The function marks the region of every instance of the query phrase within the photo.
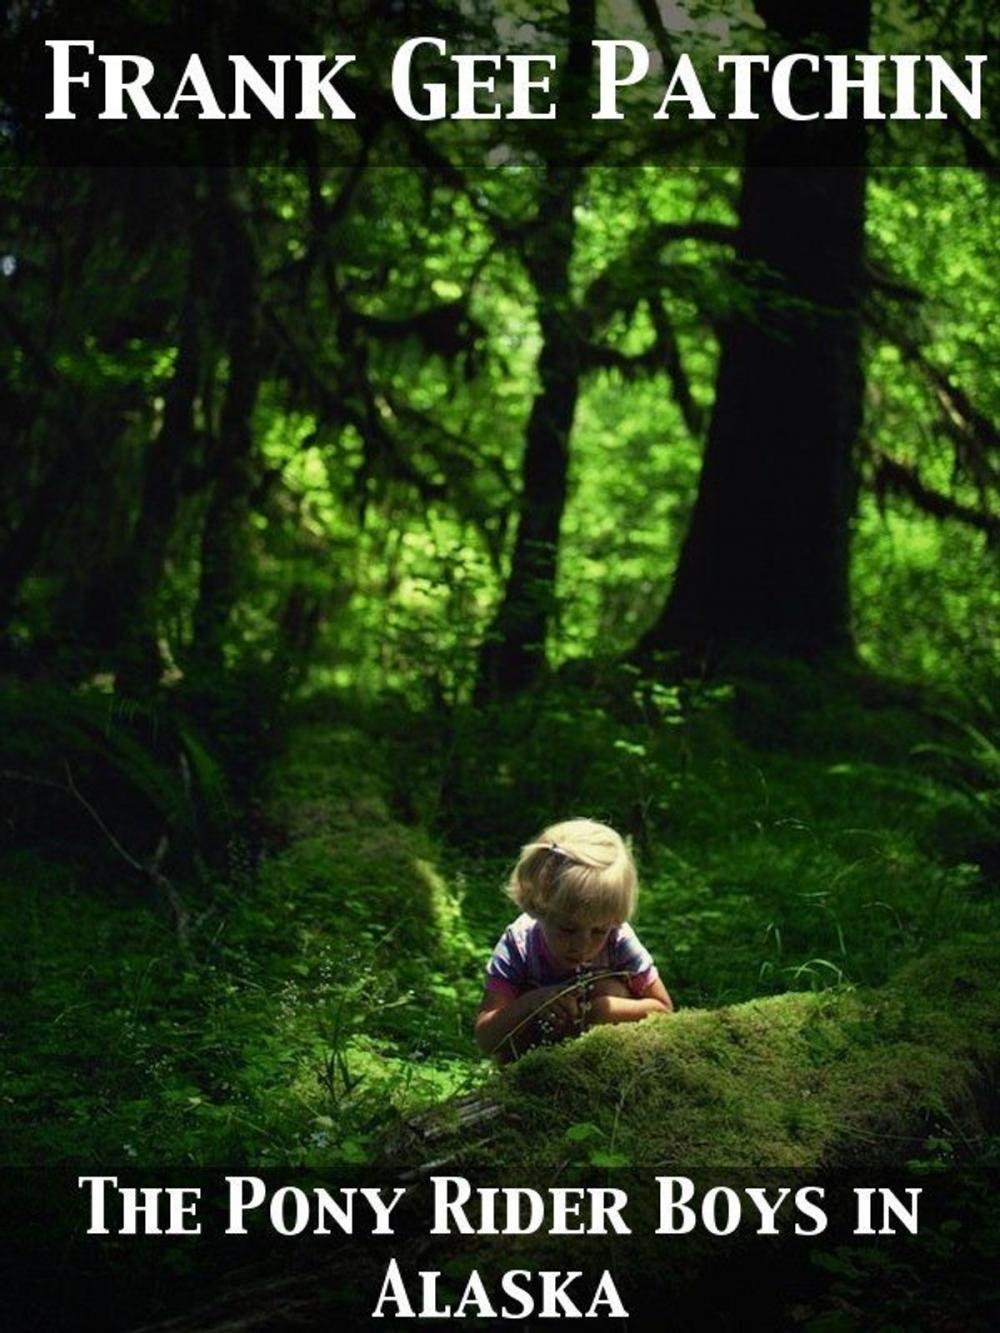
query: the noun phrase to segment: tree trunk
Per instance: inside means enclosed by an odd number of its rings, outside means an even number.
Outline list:
[[[570,439],[582,369],[577,312],[569,289],[575,232],[574,207],[584,169],[574,164],[548,163],[527,256],[527,269],[536,291],[542,343],[538,364],[540,386],[529,416],[523,460],[520,512],[507,585],[480,654],[476,696],[479,703],[512,695],[536,683],[546,669],[545,642],[554,604],[560,528],[566,500]],[[569,47],[559,102],[568,118],[582,108],[589,81],[596,18],[594,0],[571,6]]]
[[[829,651],[850,651],[849,530],[856,490],[854,451],[862,414],[861,324],[866,166],[865,129],[861,121],[818,121],[808,127],[778,120],[754,126],[747,141],[736,262],[755,283],[758,297],[754,311],[734,317],[724,333],[713,413],[695,507],[668,602],[636,651],[679,650],[688,658],[710,659],[747,649],[811,658]],[[869,0],[836,6],[780,0],[758,0],[760,15],[790,43],[816,32],[834,49],[865,46],[868,32]]]
[[[98,449],[98,441],[76,438],[76,453],[60,453],[46,473],[42,481],[36,485],[25,504],[23,517],[3,543],[0,557],[0,628],[5,628],[15,612],[21,586],[38,561],[55,522],[62,518],[80,490],[85,469],[92,465]]]
[[[180,321],[178,351],[172,378],[166,390],[161,428],[149,448],[145,462],[141,505],[127,559],[119,580],[116,688],[126,694],[141,698],[156,688],[164,668],[158,641],[158,595],[162,583],[169,544],[183,496],[185,472],[192,467],[195,436],[195,404],[200,378],[202,339],[201,291],[206,283],[209,258],[202,238],[204,229],[197,223],[192,236],[189,272]]]
[[[228,263],[224,292],[228,299],[228,379],[211,469],[216,479],[204,523],[201,548],[201,570],[198,599],[194,615],[191,663],[199,671],[218,671],[224,664],[223,647],[230,616],[239,592],[241,555],[251,497],[258,478],[253,445],[252,419],[262,376],[258,294],[259,276],[254,246],[236,201],[226,195],[218,201],[219,214],[224,224]]]
[[[569,275],[574,233],[573,206],[580,173],[572,168],[554,168],[547,173],[537,224],[540,233],[530,268],[536,284],[542,344],[538,365],[540,387],[533,403],[526,432],[519,519],[509,575],[502,600],[481,653],[477,695],[482,699],[502,697],[531,686],[544,671],[547,628],[553,608],[560,527],[566,500],[570,436],[579,389],[580,359],[569,291]]]

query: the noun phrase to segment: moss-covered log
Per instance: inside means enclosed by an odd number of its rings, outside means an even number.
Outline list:
[[[995,1079],[1000,1057],[1000,1016],[996,998],[1000,973],[1000,951],[993,937],[969,937],[911,961],[883,988],[784,994],[714,1010],[693,1010],[624,1027],[600,1028],[563,1046],[535,1051],[498,1076],[487,1095],[501,1105],[486,1141],[471,1149],[454,1136],[455,1162],[470,1169],[516,1163],[524,1178],[543,1177],[570,1161],[591,1160],[682,1170],[716,1166],[824,1170],[864,1164],[905,1162],[935,1126],[965,1143],[981,1136],[996,1113]],[[447,1157],[449,1146],[446,1134],[435,1142],[435,1157]]]
[[[388,791],[390,783],[364,734],[346,722],[339,726],[305,708],[296,716],[284,754],[273,768],[266,801],[266,820],[280,835],[282,846],[265,859],[259,874],[268,892],[299,901],[311,894],[346,934],[373,941],[393,941],[396,982],[411,983],[413,971],[426,974],[428,961],[453,971],[457,979],[474,974],[476,951],[463,921],[459,902],[437,867],[438,849],[419,827],[402,823],[392,812]]]
[[[393,1251],[405,1271],[445,1269],[445,1287],[460,1289],[473,1267],[492,1281],[502,1268],[598,1270],[610,1261],[635,1318],[668,1310],[678,1327],[690,1327],[710,1309],[718,1329],[743,1328],[750,1283],[761,1326],[782,1327],[789,1299],[798,1312],[842,1308],[824,1289],[824,1267],[810,1262],[811,1245],[793,1238],[762,1248],[744,1242],[754,1228],[721,1237],[697,1229],[691,1236],[656,1236],[650,1216],[654,1172],[761,1185],[837,1181],[830,1198],[850,1197],[846,1182],[896,1179],[893,1164],[906,1162],[935,1128],[974,1152],[996,1114],[995,1080],[1000,1044],[996,997],[1000,958],[995,937],[976,936],[953,942],[909,963],[882,989],[792,994],[597,1030],[555,1049],[538,1050],[497,1074],[482,1100],[493,1116],[470,1117],[468,1099],[423,1120],[399,1156],[425,1153],[427,1173],[465,1176],[475,1183],[530,1184],[539,1189],[588,1181],[593,1173],[572,1166],[631,1162],[644,1170],[599,1176],[627,1190],[633,1234],[608,1249],[607,1239],[534,1235],[428,1238],[428,1189],[398,1167],[410,1187]],[[261,1328],[323,1327],[334,1318],[368,1319],[388,1254],[368,1244],[347,1243],[289,1270],[287,1256],[262,1265],[255,1281],[220,1282],[212,1302],[188,1314],[145,1327],[140,1333],[246,1333]],[[935,1293],[952,1263],[930,1219],[930,1237],[899,1261],[893,1251],[851,1250],[860,1298],[896,1312],[899,1302],[929,1300],[951,1319],[956,1299],[975,1312],[976,1255],[958,1269],[957,1288],[946,1300]],[[937,1220],[970,1205],[960,1186]],[[842,1242],[824,1236],[819,1252]]]

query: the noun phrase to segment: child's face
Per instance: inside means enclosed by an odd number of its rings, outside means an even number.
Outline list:
[[[541,925],[546,943],[555,962],[569,969],[590,962],[602,949],[616,922],[598,923],[579,920],[568,914],[540,917]]]

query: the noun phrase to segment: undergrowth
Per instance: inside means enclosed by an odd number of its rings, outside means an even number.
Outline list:
[[[0,925],[6,943],[3,1118],[5,1161],[311,1165],[366,1162],[379,1154],[387,1132],[421,1108],[476,1087],[490,1074],[470,1038],[483,965],[510,912],[500,890],[519,845],[550,820],[577,814],[609,820],[633,839],[642,885],[637,926],[681,1009],[705,1009],[785,994],[791,1016],[822,997],[883,984],[943,940],[996,928],[997,777],[987,718],[963,718],[885,689],[873,700],[853,681],[819,685],[800,673],[769,689],[751,679],[726,687],[652,682],[618,669],[585,695],[566,686],[491,713],[416,714],[401,704],[326,693],[302,700],[291,713],[280,757],[255,795],[253,837],[239,815],[220,832],[192,806],[173,816],[188,842],[172,871],[190,907],[191,928],[182,948],[172,916],[79,804],[60,792],[27,851],[10,845],[0,860]],[[100,765],[91,757],[87,798],[105,823],[115,827],[116,796],[101,798]],[[797,1132],[806,1141],[823,1129],[804,1097]],[[205,785],[214,773],[208,742],[191,731]],[[116,783],[127,785],[130,737],[117,750]],[[240,851],[221,857],[198,845],[201,832]],[[126,828],[130,837],[151,836],[156,819],[145,814]],[[149,769],[145,806],[157,810],[157,770]],[[612,1059],[620,1033],[589,1037]],[[73,837],[59,837],[58,804],[64,802]],[[602,1140],[581,1144],[587,1153],[615,1152]]]

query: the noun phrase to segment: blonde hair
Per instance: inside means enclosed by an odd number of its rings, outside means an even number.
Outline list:
[[[609,826],[590,819],[573,819],[551,825],[523,847],[506,889],[507,894],[525,911],[534,916],[565,915],[589,924],[624,923],[634,914],[637,895],[637,873],[630,851],[618,833]]]

